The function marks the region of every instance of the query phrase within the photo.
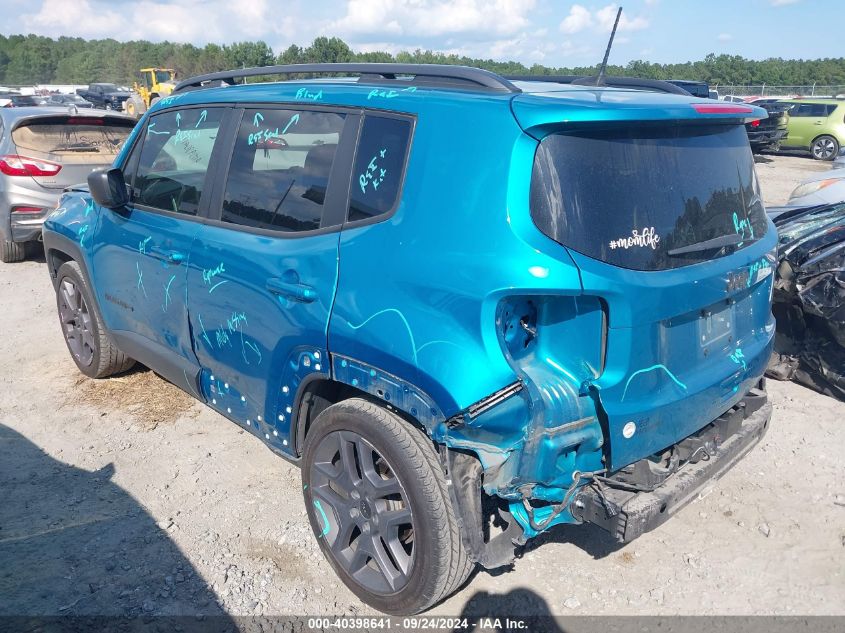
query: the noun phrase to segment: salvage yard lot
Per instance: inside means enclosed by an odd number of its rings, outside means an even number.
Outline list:
[[[266,449],[258,440],[145,369],[98,382],[81,377],[70,358],[59,331],[52,288],[43,261],[32,259],[22,264],[0,267],[0,330],[0,498],[0,614],[353,614],[370,612],[339,581],[319,552],[304,511],[298,470]],[[768,436],[728,474],[662,527],[621,549],[594,528],[562,527],[535,540],[509,572],[476,573],[464,588],[432,613],[456,614],[845,614],[845,474],[840,457],[845,443],[845,405],[795,385],[768,381],[775,410]],[[793,187],[808,174],[828,167],[799,156],[763,156],[757,163],[766,203],[783,205]]]

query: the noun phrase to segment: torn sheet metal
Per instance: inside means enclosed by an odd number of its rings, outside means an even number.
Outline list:
[[[779,232],[779,249],[773,300],[773,311],[777,320],[775,350],[766,375],[779,380],[793,380],[830,396],[845,400],[845,202],[787,211],[774,220]]]

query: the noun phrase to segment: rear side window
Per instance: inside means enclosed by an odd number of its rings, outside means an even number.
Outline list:
[[[390,212],[396,204],[401,187],[411,128],[411,123],[409,119],[387,117],[375,115],[366,115],[364,122],[355,159],[348,217],[349,221],[370,219]]]
[[[554,135],[544,138],[536,152],[530,192],[531,215],[538,228],[554,240],[585,255],[621,267],[640,270],[662,270],[697,263],[733,252],[760,238],[766,232],[767,222],[744,126],[633,128]]]
[[[331,171],[346,116],[340,113],[287,110],[246,110],[238,133],[227,179],[223,203],[222,221],[257,228],[287,232],[297,232],[318,229],[320,225]]]
[[[800,117],[826,117],[833,113],[837,106],[835,105],[821,104],[817,104],[800,104],[793,108],[793,109],[790,113],[791,116]]]
[[[119,152],[134,127],[134,122],[128,121],[81,117],[51,117],[47,119],[39,119],[21,124],[12,132],[12,139],[20,152],[36,157],[59,158],[63,164],[84,163],[99,163],[110,162]]]
[[[205,110],[182,110],[166,112],[149,119],[135,177],[132,183],[133,202],[161,210],[192,215],[197,215],[207,171],[219,131],[223,110],[218,108]],[[132,165],[133,157],[128,162]]]

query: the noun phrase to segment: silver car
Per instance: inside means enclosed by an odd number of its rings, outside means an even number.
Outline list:
[[[136,120],[125,115],[79,110],[72,108],[32,107],[28,108],[0,108],[0,261],[7,263],[20,261],[25,257],[25,243],[40,240],[42,224],[46,215],[53,210],[63,189],[69,186],[85,182],[89,173],[96,168],[111,165],[133,128]]]
[[[799,207],[845,202],[845,167],[817,173],[797,186],[790,196],[786,206]]]

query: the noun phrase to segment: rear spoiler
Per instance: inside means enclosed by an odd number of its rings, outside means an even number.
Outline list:
[[[682,95],[693,96],[689,92],[672,83],[665,81],[641,78],[620,77],[604,76],[600,87],[611,87],[633,89]],[[506,75],[506,79],[512,80],[556,83],[587,86],[597,86],[598,76],[563,75],[553,75],[549,76],[535,75]]]

